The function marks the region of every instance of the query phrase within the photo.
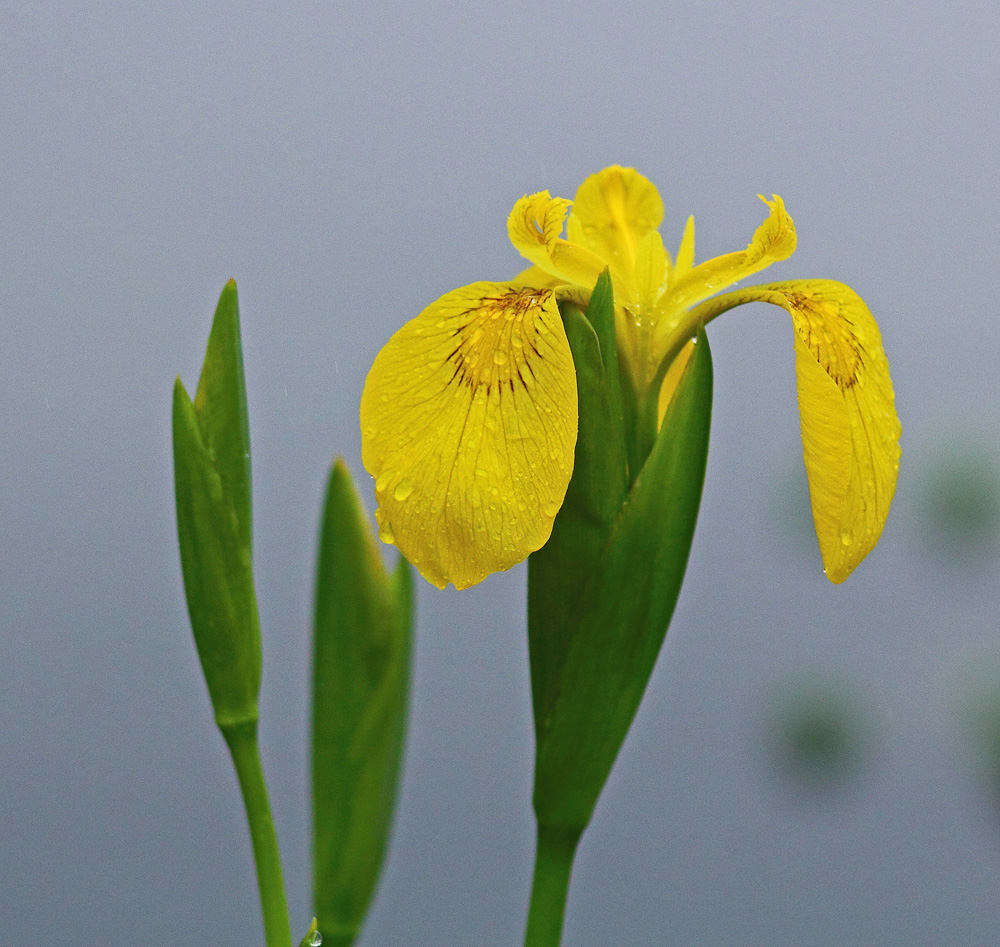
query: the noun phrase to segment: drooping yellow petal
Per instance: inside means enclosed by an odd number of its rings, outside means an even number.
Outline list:
[[[833,280],[798,280],[748,288],[709,300],[691,314],[704,322],[744,302],[762,301],[781,306],[792,316],[795,332],[796,366],[802,437],[815,526],[827,576],[834,583],[842,582],[873,548],[881,534],[895,490],[899,466],[901,426],[894,407],[894,393],[878,327],[865,302],[849,287]]]
[[[670,289],[670,305],[672,310],[686,309],[745,278],[764,269],[773,263],[789,258],[795,250],[796,240],[794,224],[779,195],[773,195],[772,202],[760,197],[770,209],[770,215],[757,229],[746,250],[716,257],[694,267],[683,276],[678,275]],[[693,254],[693,224],[691,238],[691,249]]]
[[[553,198],[545,191],[522,197],[515,204],[508,219],[508,231],[511,242],[522,255],[543,271],[561,282],[591,288],[607,264],[598,256],[586,248],[568,241],[560,237],[567,210],[571,202],[560,198]]]
[[[427,580],[442,588],[450,581],[461,590],[519,562],[547,540],[571,476],[577,430],[577,395],[573,362],[553,292],[484,281],[448,293],[395,333],[379,354],[367,378],[361,401],[362,460],[375,481],[381,539],[394,543]]]

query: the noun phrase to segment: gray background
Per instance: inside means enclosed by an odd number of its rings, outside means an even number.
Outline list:
[[[635,165],[660,187],[667,210],[662,235],[675,248],[689,212],[698,220],[697,259],[744,247],[765,212],[755,193],[781,193],[798,226],[800,251],[764,279],[822,276],[846,280],[864,296],[882,326],[905,433],[899,492],[881,545],[843,587],[827,584],[807,516],[788,317],[770,306],[742,307],[711,326],[717,404],[703,509],[679,609],[641,711],[579,851],[564,942],[570,947],[622,944],[995,944],[1000,871],[997,796],[972,722],[1000,679],[992,461],[997,441],[998,15],[992,3],[568,3],[44,2],[6,0],[0,21],[0,943],[242,945],[262,942],[249,844],[234,778],[211,715],[186,622],[173,522],[169,414],[174,375],[194,387],[217,294],[231,275],[239,283],[251,417],[257,574],[265,647],[261,732],[296,932],[308,924],[307,675],[315,528],[327,465],[341,452],[371,504],[371,483],[361,469],[356,407],[368,365],[391,332],[444,291],[478,279],[506,279],[523,265],[506,240],[505,217],[519,195],[542,188],[570,198],[584,176],[614,162]],[[413,718],[396,837],[365,945],[496,945],[520,942],[534,841],[530,807],[531,739],[522,566],[459,595],[420,584]],[[835,692],[854,765],[818,772],[777,751],[790,699],[812,686]],[[940,479],[975,499],[962,521],[933,485]]]

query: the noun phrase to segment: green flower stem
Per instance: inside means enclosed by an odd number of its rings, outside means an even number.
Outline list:
[[[257,741],[257,720],[220,726],[230,750],[240,785],[247,815],[258,878],[266,943],[267,947],[291,947],[292,940],[276,832],[271,812]]]
[[[524,947],[559,947],[573,860],[581,832],[577,830],[554,829],[539,825],[535,867]]]

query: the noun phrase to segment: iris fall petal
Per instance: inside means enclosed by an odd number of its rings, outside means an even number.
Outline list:
[[[577,430],[577,392],[572,358],[553,291],[481,282],[448,293],[395,333],[377,357],[367,379],[361,401],[362,461],[376,482],[377,516],[383,541],[392,542],[431,583],[443,588],[449,581],[461,590],[518,563],[547,540],[571,476]]]

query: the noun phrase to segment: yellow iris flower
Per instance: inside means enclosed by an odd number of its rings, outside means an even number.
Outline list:
[[[360,409],[364,466],[374,478],[381,539],[393,543],[433,585],[465,588],[518,563],[546,543],[572,474],[577,427],[577,392],[573,360],[558,309],[560,300],[585,304],[600,273],[609,268],[615,295],[617,345],[639,405],[662,415],[699,327],[737,304],[762,301],[782,307],[792,316],[803,443],[815,524],[826,573],[832,582],[843,581],[878,541],[894,493],[898,469],[900,426],[879,330],[864,301],[849,286],[830,280],[794,280],[715,295],[794,252],[795,227],[779,196],[765,202],[770,211],[746,249],[694,265],[694,225],[689,218],[675,259],[671,259],[658,232],[664,209],[656,187],[634,169],[612,166],[586,179],[571,202],[540,192],[518,200],[508,220],[509,239],[532,266],[510,282],[477,282],[445,294],[396,332],[378,355],[366,381]]]

